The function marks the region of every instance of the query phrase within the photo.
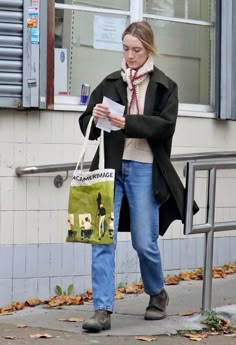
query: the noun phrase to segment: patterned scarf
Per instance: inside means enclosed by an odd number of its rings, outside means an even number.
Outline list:
[[[153,59],[150,55],[149,57],[145,63],[142,67],[136,70],[130,69],[132,68],[127,68],[127,66],[124,58],[123,58],[121,66],[121,74],[123,79],[127,84],[128,109],[128,114],[139,114],[139,106],[138,102],[139,96],[139,84],[141,84],[143,80],[147,77],[147,75],[153,71],[154,67]]]

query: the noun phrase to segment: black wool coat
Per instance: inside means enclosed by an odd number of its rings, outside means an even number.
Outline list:
[[[127,96],[126,89],[127,85],[123,80],[121,76],[121,72],[117,71],[107,76],[96,88],[92,93],[86,111],[79,117],[79,122],[82,133],[85,134],[88,123],[94,107],[98,103],[102,103],[104,95],[116,102],[125,106],[126,125],[124,130],[104,132],[105,168],[112,168],[118,171],[121,164],[124,147],[125,138],[146,138],[149,144],[153,154],[153,191],[156,199],[160,205],[159,216],[159,234],[163,235],[172,221],[179,219],[184,223],[185,213],[185,189],[170,160],[172,140],[175,130],[178,108],[178,93],[176,83],[155,67],[153,72],[150,75],[150,80],[147,88],[144,107],[144,111],[142,115],[127,115]],[[122,205],[120,217],[119,231],[129,231],[129,210],[126,198],[125,198]],[[100,135],[100,130],[93,123],[90,135],[90,140],[96,140]],[[91,170],[97,169],[99,154],[97,150],[91,166]],[[194,207],[194,214],[198,209],[197,204]]]

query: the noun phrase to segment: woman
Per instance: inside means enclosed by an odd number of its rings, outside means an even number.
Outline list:
[[[156,53],[153,31],[148,23],[144,21],[132,23],[127,27],[122,36],[124,58],[121,65],[121,70],[108,75],[96,88],[93,92],[86,110],[79,119],[81,130],[85,134],[89,119],[93,114],[94,120],[90,136],[91,140],[98,139],[101,130],[96,127],[98,119],[108,119],[112,125],[121,129],[104,134],[105,162],[105,168],[114,168],[116,172],[114,210],[114,236],[116,240],[119,221],[123,219],[121,213],[129,211],[132,244],[138,255],[144,290],[151,297],[145,312],[144,319],[149,320],[158,320],[166,317],[166,309],[169,299],[165,288],[160,253],[157,242],[159,234],[163,235],[170,223],[175,219],[184,219],[184,188],[170,161],[170,155],[173,135],[175,130],[178,106],[177,85],[155,66],[151,55]],[[111,328],[110,314],[113,312],[114,302],[115,245],[92,245],[92,280],[94,315],[82,325],[84,329],[91,332],[97,332]],[[102,103],[103,95],[125,106],[125,113],[123,117],[110,113],[108,108]],[[92,162],[91,171],[98,167],[98,151]],[[122,204],[125,199],[126,207]]]

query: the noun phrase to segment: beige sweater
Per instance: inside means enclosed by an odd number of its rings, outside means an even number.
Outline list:
[[[153,161],[153,155],[149,145],[146,139],[125,138],[125,146],[123,154],[123,159],[126,160],[131,160],[146,163],[152,163]],[[145,94],[146,96],[147,87],[149,82],[150,76],[148,76],[139,86],[139,104],[140,116],[142,116],[144,110]]]

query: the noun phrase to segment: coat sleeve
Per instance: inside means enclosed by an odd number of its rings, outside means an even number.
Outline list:
[[[84,136],[90,119],[92,115],[93,109],[94,108],[96,104],[101,103],[103,98],[102,91],[102,84],[98,85],[96,89],[92,92],[86,109],[79,118],[79,122],[80,128],[83,134]],[[91,140],[96,140],[100,135],[101,130],[96,127],[94,122],[93,121],[89,138]]]
[[[126,137],[133,138],[144,138],[155,141],[162,141],[173,136],[175,129],[178,110],[178,92],[177,85],[175,83],[167,96],[166,100],[162,106],[160,113],[155,112],[149,115],[126,115],[126,120],[125,133]]]

